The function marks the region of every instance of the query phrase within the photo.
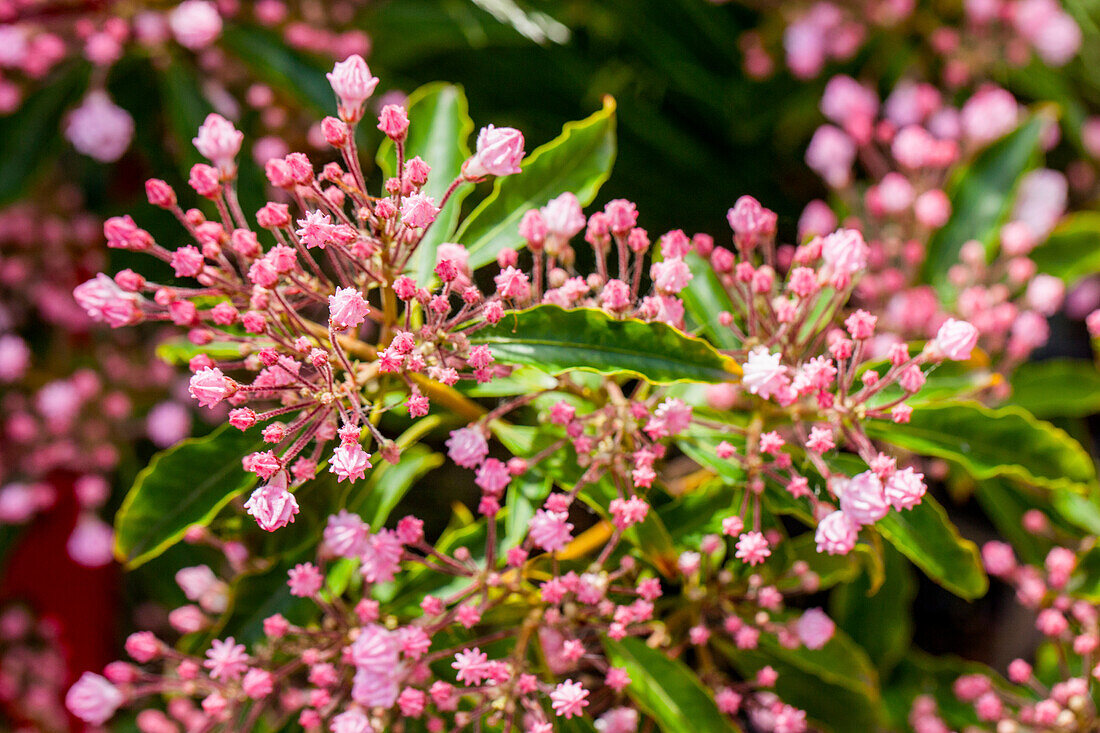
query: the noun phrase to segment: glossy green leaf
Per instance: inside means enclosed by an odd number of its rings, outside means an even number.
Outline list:
[[[938,713],[952,730],[964,730],[971,726],[980,727],[973,703],[961,702],[953,692],[953,683],[961,676],[968,674],[981,674],[992,680],[995,687],[1026,699],[1035,699],[1030,691],[1009,684],[988,666],[950,656],[933,656],[911,647],[891,675],[889,688],[884,688],[883,693],[890,710],[894,725],[889,730],[908,730],[907,721],[912,708],[913,699],[919,695],[931,695],[935,700]]]
[[[977,239],[990,251],[996,239],[999,228],[1011,210],[1015,188],[1022,176],[1036,165],[1040,155],[1042,130],[1049,120],[1044,115],[1036,114],[1010,134],[981,151],[971,163],[960,170],[947,188],[953,209],[949,222],[933,235],[928,244],[924,273],[925,281],[941,289],[949,287],[946,275],[949,268],[957,263],[963,243]]]
[[[664,651],[650,648],[640,639],[629,637],[617,641],[604,637],[603,642],[611,664],[626,670],[631,680],[625,692],[646,715],[653,718],[663,733],[684,733],[734,731],[733,723],[719,711],[713,699],[695,675],[683,662],[669,658]]]
[[[405,160],[418,156],[431,166],[431,172],[424,191],[439,203],[454,179],[460,175],[463,162],[470,156],[467,141],[475,126],[469,115],[466,97],[460,85],[433,83],[421,87],[412,93],[406,102],[410,124],[405,147]],[[431,281],[438,245],[447,242],[455,230],[461,211],[462,202],[473,189],[473,184],[462,184],[454,192],[421,241],[409,265],[410,274],[422,285]],[[394,143],[387,138],[380,146],[376,157],[380,168],[386,178],[395,176],[396,153]]]
[[[690,337],[664,323],[648,323],[635,319],[616,320],[595,309],[564,309],[555,305],[541,305],[524,310],[507,313],[499,323],[474,332],[470,338],[472,343],[489,345],[497,361],[504,363],[532,365],[554,374],[577,369],[606,374],[629,374],[655,383],[690,382],[720,382],[736,380],[739,367],[701,339]]]
[[[1100,370],[1090,361],[1073,359],[1052,359],[1038,362],[1026,362],[1017,367],[1011,376],[1012,392],[1008,402],[1020,406],[1038,418],[1063,417],[1083,417],[1100,412]],[[1100,253],[1100,238],[1095,243],[1096,250]]]
[[[60,132],[66,109],[75,104],[87,84],[89,65],[80,63],[53,77],[26,98],[14,113],[0,118],[0,204],[7,204],[23,195],[28,184],[64,145]]]
[[[255,76],[279,90],[286,90],[319,113],[333,113],[336,107],[336,99],[325,76],[327,70],[307,59],[274,33],[251,26],[237,25],[227,25],[218,41],[238,57]]]
[[[895,424],[878,421],[867,424],[868,435],[919,454],[938,457],[957,462],[978,480],[999,476],[1013,477],[1033,485],[1051,488],[1075,486],[1082,491],[1097,480],[1091,458],[1078,442],[1057,427],[1037,419],[1019,407],[1007,406],[993,409],[974,402],[917,405],[908,424]]]
[[[263,443],[258,431],[243,432],[224,424],[205,437],[186,440],[154,456],[149,464],[137,477],[115,518],[115,556],[132,569],[155,557],[182,538],[188,528],[194,525],[207,525],[227,503],[256,484],[256,475],[244,470],[241,461],[243,456],[258,449]]]
[[[831,555],[817,551],[816,542],[813,532],[807,532],[778,543],[767,562],[768,566],[775,569],[777,576],[781,576],[775,584],[782,591],[796,591],[802,588],[802,578],[796,574],[788,572],[794,563],[804,563],[810,572],[819,579],[816,588],[821,591],[843,583],[849,583],[859,576],[865,566],[870,564],[868,554],[872,551],[867,543],[858,543],[853,551],[845,555]]]
[[[1092,534],[1100,534],[1100,500],[1095,491],[1087,495],[1082,495],[1064,489],[1054,491],[1051,495],[1051,506],[1059,515],[1071,524]]]
[[[589,204],[610,174],[616,151],[615,124],[615,101],[605,96],[603,109],[580,121],[567,123],[558,137],[537,149],[521,162],[522,173],[496,179],[492,193],[464,220],[454,239],[467,246],[470,254],[469,264],[472,270],[493,262],[502,249],[520,247],[524,242],[517,230],[522,217],[529,209],[541,207],[563,192],[573,192],[583,206]]]
[[[918,506],[908,510],[890,512],[875,524],[875,528],[898,550],[920,568],[931,579],[957,595],[969,599],[984,595],[988,587],[988,579],[983,571],[978,549],[974,543],[961,537],[941,505],[931,495],[926,495]]]
[[[1044,243],[1035,248],[1028,256],[1036,263],[1037,271],[1053,275],[1062,279],[1070,286],[1082,277],[1100,272],[1100,213],[1091,211],[1073,213],[1064,219]]]

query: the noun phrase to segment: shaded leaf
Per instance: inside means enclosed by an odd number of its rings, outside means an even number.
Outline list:
[[[398,463],[394,465],[384,462],[375,469],[362,487],[351,486],[354,493],[350,496],[346,506],[348,510],[359,515],[376,531],[384,525],[392,511],[411,488],[422,476],[443,464],[443,456],[422,445],[417,444],[403,450]]]
[[[911,604],[916,592],[916,583],[909,563],[896,551],[886,546],[883,554],[885,565],[884,582],[876,592],[872,590],[872,581],[867,573],[860,574],[853,582],[838,585],[831,597],[830,614],[836,623],[867,652],[881,672],[889,671],[902,658],[909,646],[912,633]]]
[[[695,252],[689,252],[684,259],[693,274],[691,282],[680,294],[684,302],[686,312],[695,324],[707,338],[719,348],[727,350],[737,349],[741,347],[740,341],[731,330],[717,322],[721,312],[736,312],[727,292],[710,263]]]
[[[752,677],[764,666],[771,666],[778,674],[775,691],[783,701],[806,711],[808,717],[824,730],[839,733],[861,733],[879,729],[882,712],[875,671],[865,653],[839,629],[821,650],[810,650],[805,648],[787,649],[781,646],[772,634],[762,634],[757,649],[742,651],[723,639],[715,644],[743,676]]]
[[[1100,412],[1100,370],[1090,361],[1072,359],[1052,359],[1043,361],[1022,363],[1012,374],[1012,393],[1009,400],[1039,418],[1060,417],[1081,417]],[[1100,237],[1092,244],[1100,254]],[[1096,269],[1100,272],[1100,261]]]
[[[612,665],[626,670],[631,680],[626,690],[627,694],[645,714],[654,719],[664,733],[694,733],[701,730],[719,732],[736,730],[731,721],[720,712],[711,696],[695,675],[683,662],[669,658],[663,651],[650,648],[640,639],[628,637],[618,642],[604,636],[603,643]]]
[[[329,113],[336,109],[336,98],[325,76],[327,70],[312,62],[289,45],[278,34],[252,26],[226,25],[218,42],[237,55],[251,73],[277,89],[287,90],[318,113]]]
[[[23,195],[28,184],[65,144],[59,132],[66,109],[75,103],[87,84],[89,69],[88,64],[80,63],[74,67],[68,68],[25,99],[15,112],[0,119],[0,204],[10,203]]]
[[[941,505],[931,495],[926,495],[918,506],[908,510],[890,512],[874,525],[884,538],[922,570],[931,579],[961,597],[970,599],[984,595],[988,587],[988,579],[983,571],[978,550],[974,543],[961,537]]]
[[[1036,165],[1040,155],[1041,133],[1048,120],[1045,115],[1036,114],[1011,133],[980,152],[970,164],[962,168],[950,183],[946,192],[952,203],[953,210],[949,221],[933,235],[928,244],[923,279],[941,289],[949,287],[946,275],[949,268],[958,262],[962,245],[969,240],[977,240],[983,243],[988,253],[996,240],[999,228],[1010,212],[1013,202],[1013,193],[1021,177]]]
[[[1037,271],[1059,277],[1069,285],[1075,284],[1080,278],[1100,271],[1100,213],[1088,211],[1074,213],[1064,218],[1046,241],[1030,252],[1029,257],[1035,262]]]

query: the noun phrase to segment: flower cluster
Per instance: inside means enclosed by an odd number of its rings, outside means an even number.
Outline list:
[[[1015,67],[1025,66],[1035,54],[1048,66],[1061,67],[1075,57],[1082,43],[1082,32],[1075,19],[1054,0],[971,0],[949,8],[927,7],[909,0],[864,0],[847,3],[823,1],[792,4],[753,1],[744,3],[784,19],[778,28],[765,25],[760,29],[745,32],[739,39],[746,74],[757,78],[773,74],[777,57],[782,56],[794,77],[807,80],[818,76],[830,62],[848,62],[875,37],[884,37],[896,42],[908,34],[915,34],[939,62],[943,84],[949,88],[961,87],[975,78],[983,78],[1006,63]]]
[[[122,706],[140,704],[146,696],[170,696],[166,711],[151,708],[140,711],[136,723],[143,732],[173,729],[250,729],[262,721],[295,720],[308,730],[365,731],[389,729],[397,720],[423,719],[429,730],[456,730],[481,720],[543,733],[556,729],[551,720],[586,715],[596,718],[599,730],[636,731],[641,714],[623,694],[631,674],[608,658],[599,640],[644,636],[654,643],[693,648],[700,654],[728,655],[766,643],[817,650],[831,642],[836,626],[820,608],[794,614],[784,608],[784,598],[816,591],[821,583],[805,562],[766,566],[748,575],[723,570],[721,538],[705,536],[698,552],[685,553],[664,583],[626,557],[612,570],[567,571],[547,578],[548,562],[510,551],[504,566],[463,546],[445,554],[425,541],[420,521],[409,515],[393,529],[373,530],[357,516],[344,511],[329,517],[318,558],[295,565],[285,576],[290,595],[309,600],[321,615],[319,623],[299,626],[278,613],[263,619],[262,634],[250,649],[233,637],[214,639],[200,654],[181,654],[152,632],[134,632],[125,643],[131,662],[112,662],[101,675],[88,672],[68,691],[67,708],[85,722],[102,725]],[[766,666],[737,680],[714,672],[715,700],[723,713],[752,721],[767,730],[806,731],[805,713],[778,700],[773,691],[778,674]],[[231,578],[220,579],[207,565],[180,569],[175,580],[191,602],[170,612],[174,633],[191,634],[209,629],[224,607]],[[389,612],[370,593],[392,581],[402,561],[461,582],[452,589],[424,595],[416,604],[393,603]],[[357,559],[365,575],[362,588],[338,592],[325,580],[336,565]],[[663,601],[665,583],[679,584],[695,598],[688,618]],[[237,575],[253,571],[255,562],[242,547],[222,544],[231,572]],[[490,620],[518,606],[526,609],[516,628],[493,629]],[[557,553],[551,562],[569,562],[568,553]],[[194,541],[210,540],[195,532]]]
[[[726,659],[703,675],[721,711],[767,730],[802,732],[806,714],[775,696],[776,670],[744,663],[737,654],[762,644],[819,649],[833,636],[833,624],[820,609],[794,614],[783,599],[821,589],[811,564],[821,553],[856,558],[860,533],[888,515],[920,505],[927,488],[922,473],[878,448],[865,426],[906,422],[933,366],[970,358],[981,332],[967,321],[948,318],[914,355],[902,336],[880,329],[876,315],[850,304],[873,251],[857,228],[824,232],[796,246],[777,243],[777,216],[751,197],[741,197],[728,212],[729,242],[672,230],[651,241],[632,202],[616,199],[588,217],[574,193],[564,193],[523,214],[517,228],[528,250],[501,249],[491,274],[473,272],[469,250],[457,243],[439,244],[429,281],[417,282],[407,271],[457,189],[474,181],[521,172],[525,140],[516,129],[489,127],[438,201],[424,191],[433,171],[423,159],[406,156],[409,116],[399,105],[384,106],[376,125],[391,140],[396,164],[378,196],[370,194],[354,140],[378,81],[360,56],[350,56],[329,73],[339,112],[320,126],[339,159],[320,170],[301,152],[268,161],[265,172],[276,195],[256,213],[254,228],[238,203],[236,162],[244,137],[219,114],[208,117],[193,142],[210,164],[195,164],[188,182],[215,215],[184,208],[167,182],[148,180],[148,201],[173,213],[193,241],[169,250],[127,215],[103,225],[109,246],[149,254],[172,267],[178,282],[156,283],[132,270],[98,275],[73,291],[89,317],[116,327],[168,321],[186,332],[192,399],[271,447],[244,456],[243,466],[263,482],[242,505],[264,531],[282,530],[303,511],[297,497],[325,465],[337,484],[361,481],[404,455],[383,418],[449,413],[461,421],[444,443],[451,462],[474,473],[479,531],[429,543],[421,516],[380,525],[344,509],[329,517],[320,553],[289,568],[289,594],[314,600],[319,619],[300,625],[272,616],[252,653],[234,637],[214,640],[203,658],[181,655],[148,631],[132,635],[126,647],[135,662],[167,664],[159,676],[122,663],[83,678],[69,693],[69,709],[89,723],[102,724],[124,703],[154,693],[173,697],[167,712],[143,710],[138,725],[149,732],[171,726],[248,728],[262,717],[295,717],[304,728],[358,731],[385,729],[394,716],[427,717],[429,729],[460,728],[473,721],[508,722],[539,733],[553,729],[552,718],[596,714],[605,730],[634,731],[641,714],[623,694],[630,681],[612,646],[645,637],[650,646]],[[528,308],[587,309],[607,321],[702,331],[724,347],[725,378],[700,391],[633,380],[614,373],[543,375],[520,390],[498,385],[522,373],[493,354],[491,335]],[[718,475],[722,507],[683,553],[643,541],[687,462]],[[184,569],[177,580],[191,602],[169,617],[178,634],[218,628],[230,581],[202,567]],[[725,307],[701,324],[682,296],[695,277],[712,280]],[[187,537],[218,545],[237,574],[260,569],[245,537],[225,542],[196,527]],[[792,537],[769,518],[768,501],[788,501],[815,531]],[[357,570],[354,583],[328,586],[338,566]],[[666,584],[677,585],[688,604],[664,602]],[[491,409],[475,399],[481,387],[502,398]]]
[[[957,262],[928,278],[930,257],[944,257],[936,235],[951,219],[952,207],[944,188],[951,173],[992,142],[1014,131],[1027,119],[1014,97],[1001,87],[983,86],[957,109],[946,104],[932,85],[903,82],[882,103],[872,89],[846,76],[836,76],[827,84],[820,108],[830,122],[818,128],[806,152],[807,163],[836,191],[853,219],[862,222],[870,241],[869,271],[855,293],[859,303],[883,316],[883,325],[909,338],[929,338],[946,318],[966,318],[982,331],[981,346],[1008,370],[1047,342],[1049,331],[1046,319],[1061,308],[1066,294],[1062,279],[1040,272],[1028,254],[1047,239],[1068,206],[1068,187],[1065,175],[1050,169],[1033,170],[1021,179],[1007,222],[1000,227],[995,244],[972,240],[961,243]],[[804,237],[835,227],[835,216],[824,202],[814,201],[805,209],[799,227]],[[1040,134],[1053,144],[1058,129],[1039,114]],[[869,182],[855,172],[858,163]]]
[[[954,697],[971,707],[984,730],[1081,731],[1095,730],[1099,716],[1089,689],[1100,674],[1096,651],[1100,645],[1100,610],[1088,589],[1094,581],[1087,566],[1095,552],[1090,540],[1076,550],[1054,544],[1038,566],[1020,562],[1011,546],[998,540],[985,543],[981,556],[989,574],[1014,587],[1016,601],[1035,615],[1035,626],[1045,642],[1034,665],[1019,657],[1007,665],[1007,680],[992,672],[973,672],[957,678],[953,686]],[[909,718],[916,732],[929,733],[948,730],[933,700],[925,696],[915,701]],[[1035,536],[1054,542],[1058,534],[1043,514],[1034,509],[1023,516],[1023,529]],[[1043,661],[1043,652],[1051,652],[1050,662]]]
[[[450,388],[462,377],[486,382],[494,373],[492,353],[485,346],[471,346],[458,326],[476,318],[495,323],[504,315],[504,304],[527,299],[526,276],[511,267],[501,272],[496,293],[487,297],[471,282],[462,247],[442,246],[436,273],[442,283],[434,293],[401,273],[453,192],[465,183],[517,172],[524,140],[517,130],[487,127],[479,135],[476,151],[438,203],[422,191],[431,169],[420,157],[404,160],[403,147],[409,124],[404,108],[387,105],[377,123],[395,144],[399,175],[386,181],[383,197],[368,195],[354,140],[354,130],[378,81],[360,56],[338,63],[329,77],[339,102],[340,116],[323,120],[326,138],[343,156],[345,167],[330,162],[318,176],[305,154],[296,153],[267,162],[266,175],[285,201],[271,201],[257,212],[254,230],[241,210],[233,183],[242,136],[227,119],[211,113],[195,138],[196,148],[214,165],[196,164],[189,181],[197,193],[215,204],[219,217],[209,221],[199,209],[182,210],[170,185],[155,179],[146,184],[150,202],[174,213],[195,242],[170,251],[160,246],[128,216],[114,217],[103,225],[109,246],[148,253],[170,264],[178,278],[194,279],[198,286],[158,284],[129,269],[112,278],[101,274],[74,289],[76,300],[93,319],[118,327],[142,322],[169,321],[187,329],[190,342],[200,348],[215,342],[231,348],[225,359],[216,360],[206,352],[191,359],[190,394],[202,408],[230,404],[228,422],[243,431],[261,423],[263,441],[273,446],[245,458],[246,467],[266,482],[245,506],[265,529],[273,530],[292,521],[298,507],[287,486],[313,478],[322,459],[341,481],[361,479],[372,465],[360,438],[375,439],[382,456],[396,461],[397,448],[374,427],[378,416],[394,406],[377,403],[377,386],[383,379],[405,385],[405,408],[412,418],[427,414],[432,394],[458,400]],[[269,237],[276,243],[265,251],[260,239]],[[338,437],[338,445],[329,452],[325,448]]]
[[[233,117],[235,104],[223,102],[244,93],[249,106],[259,112],[264,126],[271,134],[294,129],[291,110],[270,86],[250,83],[224,56],[237,52],[231,44],[224,47],[221,42],[226,23],[249,24],[261,29],[277,31],[287,46],[334,59],[370,51],[370,38],[353,24],[357,2],[350,0],[309,9],[275,0],[243,5],[204,0],[183,0],[165,9],[137,6],[124,8],[80,5],[59,9],[46,2],[23,3],[19,10],[5,9],[0,22],[0,44],[4,49],[0,64],[5,72],[0,84],[0,115],[13,112],[50,77],[66,73],[80,58],[92,64],[92,80],[80,104],[70,111],[63,123],[63,133],[77,151],[105,163],[117,161],[129,148],[136,128],[132,114],[114,102],[105,87],[112,68],[128,54],[148,55],[159,62],[176,57],[173,63],[188,63],[192,57],[219,89],[210,96],[223,100],[222,110]],[[265,160],[276,155],[286,142],[270,134],[257,141],[255,154]],[[311,138],[322,143],[319,128]]]

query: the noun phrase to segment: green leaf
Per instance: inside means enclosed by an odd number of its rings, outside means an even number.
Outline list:
[[[574,192],[583,207],[591,203],[600,188],[610,175],[616,152],[615,121],[615,101],[609,96],[604,98],[603,108],[584,120],[566,123],[560,136],[537,149],[521,162],[522,173],[496,179],[493,190],[463,222],[454,239],[466,245],[470,253],[469,264],[472,270],[493,262],[500,250],[522,246],[524,241],[517,232],[520,219],[530,209],[543,206],[553,198],[565,192]]]
[[[737,349],[741,347],[740,341],[731,330],[718,322],[719,314],[724,311],[733,314],[735,310],[727,292],[713,268],[707,261],[694,252],[689,252],[685,259],[693,275],[691,282],[680,294],[684,302],[686,312],[706,337],[719,348],[727,350]]]
[[[1095,492],[1085,496],[1066,490],[1057,490],[1051,494],[1051,505],[1059,515],[1073,525],[1090,533],[1095,534],[1100,533],[1100,501],[1097,497]]]
[[[1035,248],[1028,256],[1036,263],[1037,271],[1059,277],[1069,285],[1075,284],[1080,278],[1100,271],[1100,212],[1075,212],[1064,219],[1044,243]]]
[[[305,624],[313,617],[317,615],[318,607],[312,599],[292,596],[287,582],[289,570],[297,563],[310,559],[305,557],[285,558],[265,571],[243,575],[231,587],[232,606],[222,616],[216,627],[212,630],[217,637],[233,636],[238,642],[250,645],[264,638],[263,620],[277,613],[281,614],[294,624]]]
[[[603,642],[612,665],[626,670],[631,680],[626,690],[627,694],[645,714],[654,719],[663,733],[684,733],[732,731],[736,730],[731,720],[722,714],[705,688],[694,674],[683,662],[669,658],[663,651],[650,648],[640,639],[629,637],[617,641],[604,637]]]
[[[224,424],[205,437],[186,440],[154,456],[150,463],[137,477],[115,518],[115,555],[131,569],[137,567],[160,554],[183,537],[187,529],[194,525],[207,525],[227,503],[253,486],[258,477],[242,468],[241,459],[245,454],[257,450],[263,443],[257,431],[243,432]]]
[[[1022,525],[1023,515],[1028,511],[1036,508],[1040,503],[1045,504],[1049,495],[1042,491],[1042,498],[1037,500],[1030,497],[1025,489],[1015,486],[1011,481],[995,478],[978,482],[974,495],[1000,535],[1010,542],[1024,561],[1033,564],[1041,564],[1051,546],[1051,541],[1041,535],[1028,532]],[[1067,491],[1061,491],[1054,494],[1064,494],[1079,498],[1077,494]]]
[[[1041,132],[1049,120],[1045,115],[1035,114],[1017,129],[981,152],[954,177],[946,191],[954,209],[948,223],[936,232],[929,241],[923,279],[943,291],[950,286],[946,275],[949,268],[958,262],[962,245],[969,240],[982,241],[988,253],[996,240],[999,228],[1011,210],[1014,190],[1022,176],[1037,164],[1041,147]]]
[[[384,525],[392,511],[411,488],[422,476],[443,464],[444,460],[443,456],[422,445],[414,445],[402,451],[399,462],[395,465],[384,462],[372,472],[368,480],[362,488],[350,497],[346,507],[349,511],[359,514],[376,531]]]
[[[336,99],[324,74],[326,70],[315,64],[286,44],[278,34],[250,26],[226,25],[219,42],[240,58],[252,74],[279,90],[287,90],[318,113],[329,113],[336,108]]]
[[[1100,412],[1100,370],[1090,361],[1072,359],[1053,359],[1037,362],[1024,362],[1014,371],[1011,378],[1012,388],[1010,402],[1023,408],[1039,418],[1062,417],[1083,417]],[[1100,239],[1094,245],[1100,253]]]
[[[1049,488],[1068,487],[1084,490],[1097,479],[1091,458],[1082,446],[1063,431],[1050,424],[1039,420],[1019,407],[1008,406],[992,409],[975,402],[917,405],[909,423],[897,425],[875,420],[866,426],[869,435],[918,454],[944,458],[958,463],[978,480],[999,476],[1013,477],[1033,485]]]
[[[507,313],[499,323],[474,332],[470,338],[472,343],[490,345],[496,359],[503,363],[532,365],[554,374],[577,369],[605,374],[627,374],[656,383],[689,382],[720,382],[736,380],[740,367],[701,339],[690,337],[664,323],[648,323],[635,319],[616,320],[595,309],[564,309],[555,305],[540,305],[525,310]]]
[[[87,64],[81,63],[52,78],[36,91],[28,96],[13,114],[0,118],[0,204],[7,204],[22,196],[29,183],[64,145],[59,129],[66,109],[75,102],[87,84],[89,68]]]
[[[1068,589],[1075,598],[1080,597],[1094,603],[1100,603],[1100,548],[1094,547],[1081,556],[1070,582]]]
[[[462,163],[470,156],[467,141],[475,125],[469,116],[466,97],[460,86],[443,83],[432,83],[419,88],[408,97],[407,108],[410,123],[405,148],[405,160],[418,156],[430,165],[431,171],[424,192],[433,197],[438,204],[454,179],[460,175]],[[462,184],[455,191],[421,241],[410,262],[411,274],[419,283],[426,285],[431,279],[439,244],[448,241],[457,226],[463,200],[474,188],[472,184]],[[396,155],[394,143],[387,137],[379,147],[376,158],[383,175],[388,178],[395,175]]]
[[[912,633],[910,606],[916,592],[916,583],[909,563],[896,551],[886,546],[884,553],[885,580],[876,593],[872,589],[872,580],[867,573],[860,574],[854,581],[837,586],[831,597],[830,614],[836,623],[866,651],[881,672],[886,672],[893,668],[902,657],[909,646]]]
[[[236,360],[241,357],[241,343],[229,341],[214,341],[204,345],[197,345],[183,337],[168,340],[156,345],[156,358],[176,366],[187,365],[192,357],[199,355],[208,355],[216,361]]]
[[[504,535],[502,539],[502,548],[506,550],[521,543],[528,531],[528,523],[535,514],[537,508],[552,491],[553,481],[549,477],[541,478],[525,474],[516,479],[508,490],[506,501],[507,512],[504,521]]]
[[[941,505],[931,495],[926,495],[918,506],[905,511],[892,511],[874,525],[887,541],[919,567],[931,579],[957,595],[969,599],[984,595],[988,587],[988,579],[983,571],[978,549],[974,543],[961,537]]]

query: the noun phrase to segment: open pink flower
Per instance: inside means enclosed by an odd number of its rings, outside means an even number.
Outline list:
[[[556,686],[550,694],[553,709],[557,716],[569,719],[574,716],[581,716],[585,707],[589,704],[587,698],[589,693],[580,682],[573,682],[570,678]]]

